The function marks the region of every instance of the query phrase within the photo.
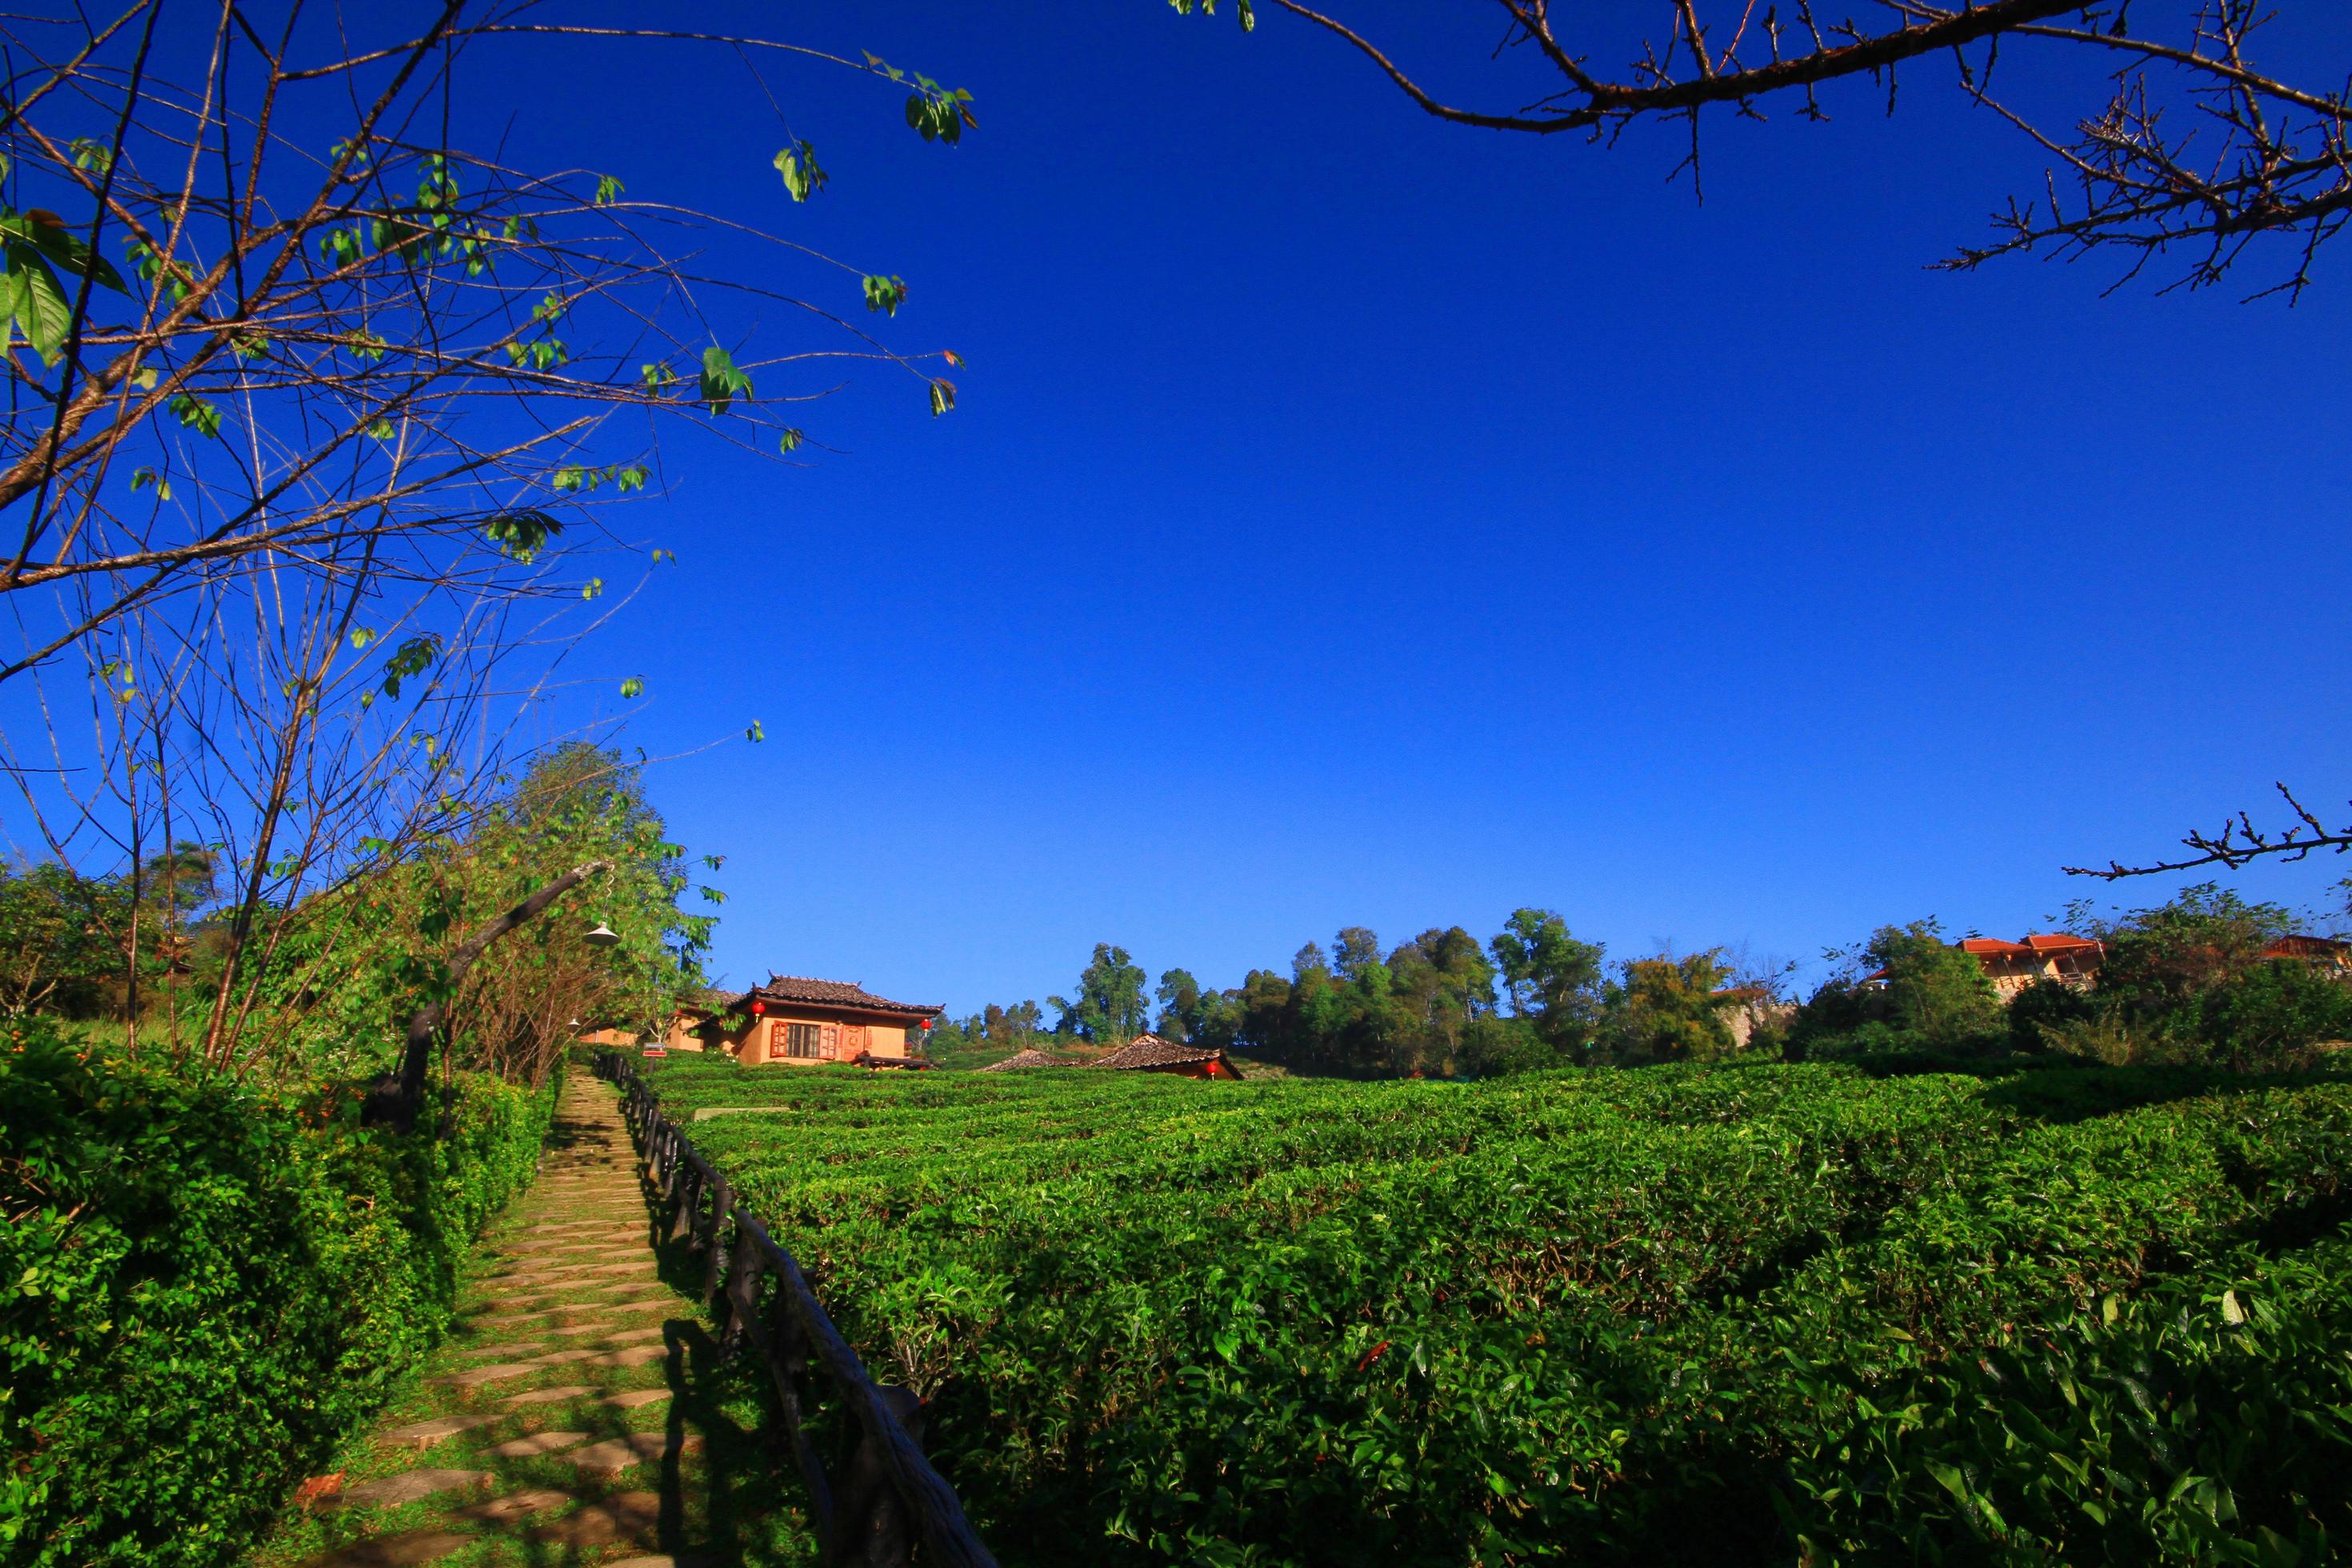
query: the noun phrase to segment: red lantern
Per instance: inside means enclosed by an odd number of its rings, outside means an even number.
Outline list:
[[[933,1029],[933,1020],[926,1018],[921,1021],[920,1028],[923,1033],[927,1034]]]
[[[750,1010],[751,1014],[755,1016],[763,1016],[766,1009],[764,1002],[755,1001],[751,1005]]]

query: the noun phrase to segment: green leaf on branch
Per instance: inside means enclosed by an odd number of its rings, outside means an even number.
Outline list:
[[[828,176],[815,160],[812,147],[807,142],[802,141],[779,151],[772,161],[794,203],[803,202],[827,184]]]
[[[956,144],[964,127],[977,124],[967,106],[973,100],[969,89],[950,89],[917,72],[910,78],[917,89],[908,99],[906,108],[907,123],[926,140]],[[865,56],[870,67],[894,82],[908,83],[909,75],[869,52]]]
[[[907,296],[908,289],[902,279],[895,275],[887,277],[868,274],[864,279],[864,291],[868,310],[881,310],[893,316]]]
[[[113,152],[109,144],[86,136],[74,137],[69,145],[74,155],[73,160],[75,168],[104,174],[112,166]]]
[[[625,679],[620,686],[620,695],[625,699],[634,699],[641,695],[646,687],[642,677],[633,677]]]
[[[131,484],[135,492],[152,486],[156,489],[159,500],[168,500],[173,497],[168,479],[151,467],[142,467],[134,469]]]
[[[748,399],[753,395],[751,378],[736,367],[730,353],[715,345],[704,351],[700,381],[700,400],[716,414],[725,415],[737,396]]]
[[[1170,0],[1172,9],[1183,16],[1192,16],[1196,8],[1203,16],[1214,16],[1218,0]],[[1235,9],[1236,18],[1244,32],[1255,31],[1255,16],[1252,0],[1236,0]]]
[[[388,418],[380,416],[368,426],[366,432],[370,437],[379,440],[391,440],[394,434],[394,426]]]
[[[934,378],[929,384],[930,409],[933,416],[937,417],[954,408],[956,391],[953,384],[942,379]]]
[[[184,391],[171,398],[167,406],[183,426],[210,438],[218,438],[223,416],[219,406]]]
[[[643,489],[650,471],[642,465],[610,465],[597,468],[569,466],[556,469],[551,481],[555,490],[567,493],[585,493],[609,482],[625,494]]]
[[[761,721],[756,719],[747,728],[746,740],[756,744],[764,741],[764,730]],[[715,863],[712,868],[716,869]]]
[[[71,325],[72,305],[58,272],[77,280],[86,274],[90,281],[116,292],[129,292],[117,270],[68,229],[56,215],[38,208],[17,214],[0,207],[0,303],[5,303],[5,327],[0,330],[0,349],[20,335],[49,364],[59,359]]]
[[[527,509],[492,515],[485,524],[485,536],[499,546],[502,554],[528,565],[550,539],[561,533],[562,524],[546,512]]]
[[[582,595],[583,600],[592,600],[601,595],[604,586],[603,580],[599,578],[591,578],[583,586]]]
[[[599,177],[593,204],[600,206],[609,205],[619,197],[626,188],[619,179],[609,174]]]
[[[797,449],[805,441],[804,433],[797,427],[788,427],[782,432],[780,437],[780,451],[787,455]]]
[[[437,635],[429,633],[404,640],[387,661],[381,689],[385,696],[396,700],[400,695],[404,680],[425,671],[440,659],[442,649],[441,640]]]

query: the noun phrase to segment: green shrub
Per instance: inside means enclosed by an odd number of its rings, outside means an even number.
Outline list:
[[[463,1076],[441,1108],[444,1137],[400,1139],[358,1128],[353,1096],[294,1099],[72,1047],[46,1021],[24,1017],[0,1028],[0,1273],[12,1286],[0,1317],[0,1564],[212,1565],[236,1561],[297,1479],[319,1465],[446,1327],[461,1257],[486,1219],[530,1177],[552,1109],[552,1098]]]
[[[2352,1363],[2343,1350],[2352,1333],[2352,1249],[2339,1240],[2284,1260],[2247,1255],[2233,1272],[2201,1283],[2167,1283],[2135,1301],[2111,1296],[2064,1322],[1868,1391],[1830,1375],[1809,1389],[1820,1409],[1856,1413],[1796,1449],[1778,1503],[1803,1564],[1890,1562],[2322,1564],[2352,1535]]]
[[[2198,999],[2197,1031],[2219,1065],[2258,1070],[2296,1067],[2315,1042],[2352,1037],[2352,986],[2305,963],[2289,959],[2258,964],[2206,991]]]
[[[2095,1561],[2264,1561],[2265,1528],[2294,1545],[2338,1537],[2317,1464],[2282,1436],[2240,1464],[2251,1422],[2294,1424],[2323,1447],[2343,1426],[2343,1361],[2306,1370],[2332,1319],[2275,1339],[2217,1339],[2176,1370],[2208,1398],[2250,1389],[2250,1405],[2109,1441],[2110,1483],[2158,1506],[2111,1537],[2070,1521],[2048,1444],[2000,1450],[1973,1369],[2124,1324],[2157,1324],[2236,1285],[2252,1320],[2285,1277],[2344,1279],[2340,1228],[2352,1214],[2352,1084],[2189,1068],[2108,1070],[2047,1057],[1969,1064],[1916,1055],[1856,1064],[1531,1072],[1470,1085],[1316,1081],[1219,1085],[1090,1071],[899,1079],[674,1059],[649,1073],[666,1104],[791,1104],[794,1116],[718,1118],[691,1134],[798,1256],[868,1365],[930,1397],[930,1449],[1008,1563],[1460,1564],[1526,1562],[1769,1563],[1913,1559],[1912,1515],[1951,1497],[1939,1465],[2024,1521],[2012,1543],[1978,1542],[1945,1518],[1949,1561],[2032,1560],[2036,1542]],[[2209,1432],[2232,1500],[2183,1489],[2165,1454]],[[2109,1378],[2096,1421],[2119,1432],[2129,1391]],[[1938,1423],[1931,1443],[1876,1423],[1889,1411]],[[2067,1398],[2055,1373],[2035,1392],[2055,1433]],[[2139,1348],[2109,1339],[2093,1348],[2129,1377]],[[2273,1394],[2243,1356],[2256,1344],[2283,1372]]]
[[[2052,1048],[2046,1030],[2077,1026],[2091,1017],[2095,1008],[2090,994],[2084,988],[2043,978],[2023,987],[2009,1005],[2007,1022],[2013,1050],[2036,1054]]]

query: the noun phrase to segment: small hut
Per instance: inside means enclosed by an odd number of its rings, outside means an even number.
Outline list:
[[[1028,1048],[977,1070],[989,1072],[1058,1067],[1067,1065],[1057,1058],[1041,1050]]]
[[[1243,1075],[1221,1048],[1197,1047],[1173,1042],[1148,1032],[1087,1065],[1090,1068],[1161,1073],[1202,1079],[1240,1079]]]

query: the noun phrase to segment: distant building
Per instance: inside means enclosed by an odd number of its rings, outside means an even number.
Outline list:
[[[733,1000],[733,994],[708,987],[698,990],[675,1005],[661,1044],[670,1050],[702,1051],[705,1044],[705,1026],[724,1012]]]
[[[1777,999],[1762,985],[1744,985],[1727,988],[1711,994],[1725,1004],[1721,1016],[1730,1031],[1735,1049],[1746,1049],[1759,1030],[1787,1025],[1796,1016],[1797,1004]]]
[[[1147,1032],[1120,1047],[1086,1064],[1089,1068],[1155,1072],[1203,1079],[1240,1079],[1243,1076],[1221,1049],[1181,1045]]]
[[[2301,934],[2289,934],[2277,939],[2264,948],[2262,956],[2265,959],[2296,959],[2338,973],[2352,971],[2352,941]]]
[[[703,1038],[747,1064],[803,1066],[832,1062],[901,1067],[919,1059],[909,1047],[909,1034],[919,1037],[922,1023],[941,1012],[941,1005],[908,1004],[877,996],[856,984],[772,974],[768,982],[730,1000],[702,1025]]]
[[[1978,937],[1965,938],[1957,945],[1975,957],[2004,1003],[2031,984],[2044,980],[2085,989],[2094,984],[2104,957],[2104,944],[2097,940],[2062,933],[2028,934],[2021,942]]]

